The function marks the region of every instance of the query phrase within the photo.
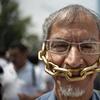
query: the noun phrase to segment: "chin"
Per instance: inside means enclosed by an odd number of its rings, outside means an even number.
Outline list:
[[[64,86],[60,86],[60,91],[63,96],[70,97],[79,97],[85,94],[86,90],[80,87],[75,87],[71,85],[65,85],[67,86],[62,85]]]
[[[93,88],[93,83],[95,78],[95,74],[94,74],[87,76],[84,80],[76,81],[69,81],[64,77],[57,77],[56,76],[55,81],[58,89],[59,86],[60,91],[62,95],[62,96],[69,97],[73,97],[77,98],[80,97],[84,97],[86,95],[91,95]]]

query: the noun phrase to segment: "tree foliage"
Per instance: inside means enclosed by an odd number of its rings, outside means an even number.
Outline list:
[[[37,35],[33,34],[30,35],[26,36],[25,36],[22,41],[23,41],[23,42],[29,49],[32,54],[37,54],[38,50],[40,49],[40,45],[41,45],[40,41]]]
[[[9,45],[14,41],[20,41],[24,35],[26,31],[26,29],[30,22],[30,18],[29,17],[22,19],[20,18],[20,14],[18,10],[18,3],[14,0],[0,0],[0,9],[1,7],[0,12],[0,48],[3,48],[8,49]]]

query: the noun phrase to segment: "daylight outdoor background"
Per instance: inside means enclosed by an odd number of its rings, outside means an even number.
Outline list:
[[[85,7],[95,10],[98,14],[99,12],[99,8],[100,0],[18,0],[19,4],[20,4],[20,8],[19,8],[21,12],[21,15],[24,16],[31,16],[31,20],[33,24],[34,22],[34,27],[31,26],[28,30],[28,32],[29,30],[31,34],[33,31],[37,33],[40,38],[42,34],[42,25],[46,17],[50,15],[49,14],[57,10],[58,9],[59,9],[69,4],[80,4],[85,6]]]
[[[40,47],[41,43],[43,34],[42,30],[42,26],[45,19],[47,17],[53,12],[54,12],[59,9],[67,5],[72,4],[80,4],[97,12],[98,13],[100,13],[100,9],[99,4],[100,6],[100,0],[0,0],[0,45],[2,48],[7,50],[10,44],[13,42],[17,40],[22,42],[29,47],[30,51],[34,52],[32,53],[37,53],[38,50],[41,46]]]

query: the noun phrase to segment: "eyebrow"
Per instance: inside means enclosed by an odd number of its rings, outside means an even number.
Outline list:
[[[96,42],[97,40],[95,38],[91,37],[88,39],[80,40],[80,42]],[[65,38],[57,37],[53,37],[52,40],[55,39],[62,40],[66,41],[71,42],[70,40],[66,38],[65,40]]]
[[[90,39],[85,39],[85,41],[96,41],[96,39],[94,38],[88,38]],[[51,39],[58,39],[65,40],[69,40],[64,38],[59,37],[55,37]],[[83,39],[83,41],[84,41],[84,40]]]
[[[55,37],[51,39],[55,39],[62,40],[68,41],[69,40],[64,38],[58,37]]]
[[[81,42],[94,42],[98,41],[94,38],[88,38],[90,39],[86,39]]]

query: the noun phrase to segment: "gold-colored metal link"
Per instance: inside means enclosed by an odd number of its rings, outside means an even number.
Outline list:
[[[39,51],[39,55],[38,55],[40,60],[43,60],[46,66],[45,67],[45,71],[49,74],[53,76],[60,76],[64,77],[68,80],[71,81],[75,81],[84,80],[87,76],[96,72],[100,72],[100,68],[96,68],[98,67],[96,62],[94,65],[84,68],[74,69],[69,69],[61,68],[57,65],[51,62],[47,61],[46,57],[44,56],[46,55],[45,44],[43,44],[42,49],[43,50]],[[73,77],[73,72],[77,72],[81,74],[78,76]]]

